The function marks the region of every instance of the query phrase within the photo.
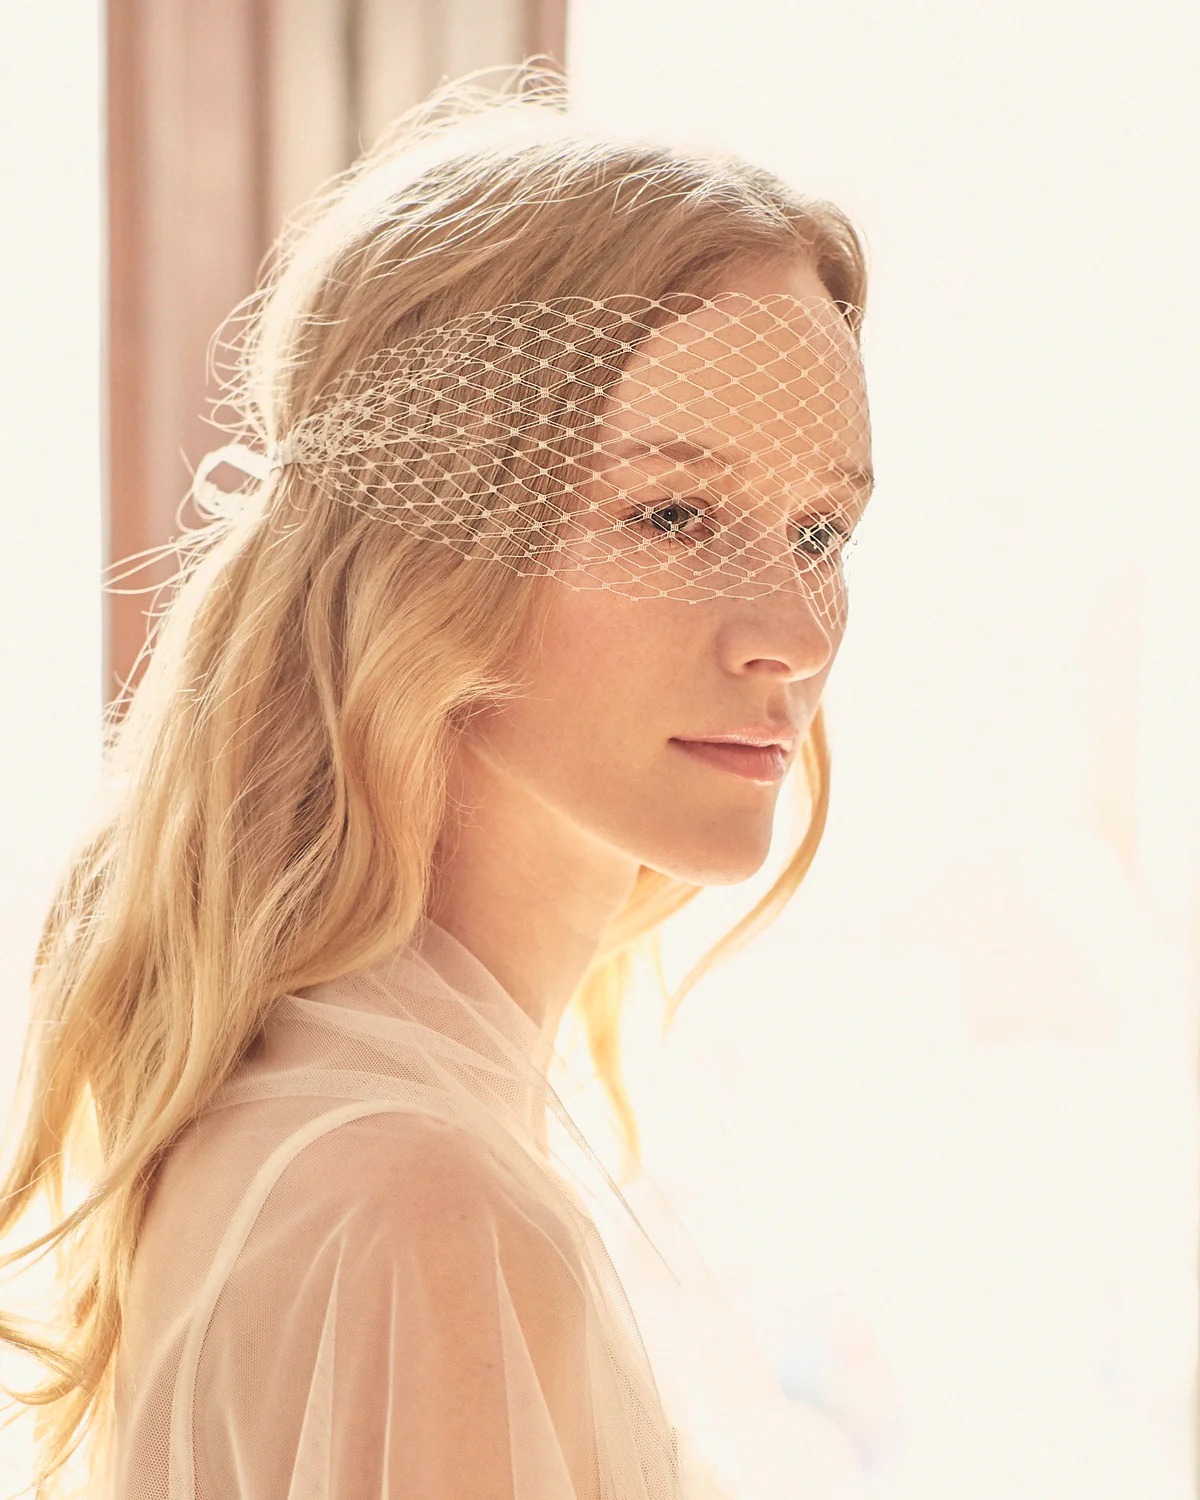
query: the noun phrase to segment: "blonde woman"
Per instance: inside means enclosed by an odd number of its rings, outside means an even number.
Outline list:
[[[704,1316],[650,1334],[680,1278],[633,1296],[654,1247],[546,1078],[563,1014],[574,1005],[633,1158],[637,1123],[622,1083],[616,1027],[632,961],[701,888],[746,880],[767,857],[783,777],[800,774],[810,810],[808,830],[771,893],[691,971],[689,984],[777,914],[802,882],[824,827],[829,773],[819,700],[845,629],[844,551],[870,494],[870,435],[858,348],[866,275],[860,240],[844,216],[740,160],[572,129],[556,81],[530,70],[508,94],[450,85],[406,118],[291,224],[245,328],[234,386],[241,437],[195,477],[207,523],[187,536],[173,598],[155,625],[146,672],[108,728],[102,806],[67,869],[38,949],[16,1145],[6,1170],[0,1234],[45,1190],[55,1227],[9,1253],[8,1264],[53,1243],[71,1258],[58,1325],[0,1320],[4,1341],[44,1361],[37,1457],[47,1496],[86,1437],[92,1495],[124,1500],[615,1500],[836,1494],[851,1466],[817,1462],[818,1439],[769,1481],[705,1446],[704,1389],[688,1407],[680,1371],[703,1341]],[[68,1162],[93,1160],[88,1197],[67,1215],[60,1200]],[[206,481],[220,456],[241,464],[253,482],[226,496]],[[758,1453],[771,1447],[766,1415],[741,1436]]]

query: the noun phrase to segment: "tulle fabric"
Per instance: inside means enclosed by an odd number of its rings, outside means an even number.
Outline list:
[[[647,1174],[621,1191],[575,1124],[547,1075],[563,1062],[546,1037],[469,950],[440,925],[424,918],[409,943],[378,964],[276,1001],[258,1039],[208,1108],[174,1144],[156,1180],[141,1234],[118,1347],[106,1500],[612,1500],[855,1500],[865,1492],[851,1448],[832,1423],[787,1401]]]

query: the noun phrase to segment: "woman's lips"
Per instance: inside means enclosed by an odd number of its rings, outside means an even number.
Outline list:
[[[715,766],[763,784],[774,784],[781,781],[787,770],[788,756],[781,746],[754,747],[741,745],[672,739],[670,742],[690,754]]]

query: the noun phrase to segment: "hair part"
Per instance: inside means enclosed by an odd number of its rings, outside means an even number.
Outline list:
[[[540,624],[536,591],[508,569],[464,569],[457,554],[325,497],[290,467],[220,503],[197,500],[205,521],[166,549],[180,556],[169,605],[155,617],[132,680],[105,716],[102,794],[91,826],[73,849],[41,932],[31,978],[31,1010],[0,1208],[1,1242],[41,1191],[56,1222],[0,1260],[5,1267],[50,1247],[71,1252],[72,1275],[56,1324],[37,1334],[2,1316],[0,1341],[45,1363],[51,1378],[16,1400],[40,1408],[39,1494],[110,1407],[112,1370],[138,1234],[157,1165],[246,1053],[277,997],[363,966],[406,942],[425,907],[454,739],[477,707],[520,695],[519,651]],[[438,89],[284,225],[257,290],[226,322],[244,325],[225,395],[238,434],[267,444],[290,429],[332,379],[399,339],[507,301],[572,296],[707,294],[743,263],[805,258],[858,336],[866,286],[865,252],[850,221],[831,203],[803,199],[770,173],[723,153],[691,151],[572,126],[562,81],[527,64],[513,71],[505,93],[463,79]],[[635,956],[650,953],[662,978],[659,928],[703,889],[644,867],[574,997],[594,1063],[634,1156],[641,1158],[636,1118],[622,1079],[618,1024]],[[815,857],[829,805],[829,760],[820,710],[800,751],[811,816],[803,838],[770,892],[694,966],[668,1004],[667,1023],[698,979],[760,932],[791,899]],[[87,1168],[84,1201],[63,1214],[70,1164]]]

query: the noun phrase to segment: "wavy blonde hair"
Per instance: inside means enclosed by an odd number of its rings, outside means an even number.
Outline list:
[[[465,569],[455,553],[326,498],[292,469],[201,510],[205,522],[166,548],[180,555],[169,606],[156,616],[138,663],[146,670],[105,715],[103,792],[94,821],[73,850],[40,936],[0,1220],[1,1241],[41,1190],[54,1227],[3,1256],[4,1267],[53,1245],[64,1284],[60,1317],[38,1334],[0,1317],[0,1341],[46,1364],[52,1378],[15,1399],[38,1408],[39,1496],[111,1404],[111,1372],[140,1224],[157,1165],[249,1048],[275,999],[371,962],[407,940],[427,901],[431,863],[447,804],[447,767],[455,736],[473,707],[521,694],[521,681],[505,669],[537,623],[529,580],[506,569]],[[807,258],[859,338],[866,279],[865,252],[851,223],[833,204],[802,199],[775,177],[736,158],[571,128],[561,80],[527,62],[498,90],[466,78],[438,89],[285,225],[255,294],[230,317],[245,320],[228,397],[240,436],[269,443],[296,422],[325,383],[379,348],[444,321],[520,297],[706,294],[740,263]],[[618,1025],[634,957],[645,948],[656,960],[669,1022],[685,993],[722,958],[738,950],[783,908],[811,866],[826,820],[830,766],[820,711],[799,756],[811,809],[805,835],[770,892],[696,964],[672,997],[663,983],[658,929],[702,890],[645,867],[574,997],[594,1062],[633,1155],[641,1159],[637,1123],[622,1080]],[[70,1162],[91,1163],[86,1197],[65,1216],[62,1197]]]

